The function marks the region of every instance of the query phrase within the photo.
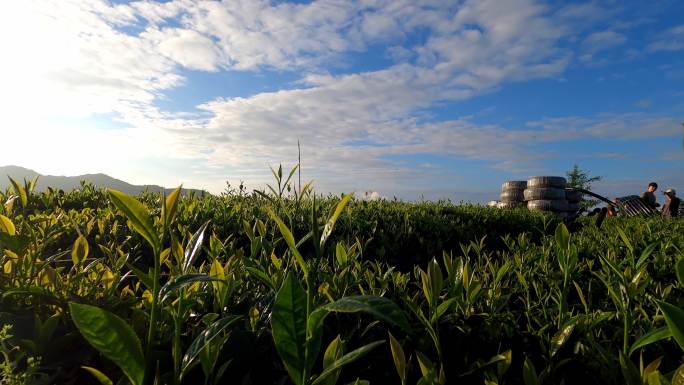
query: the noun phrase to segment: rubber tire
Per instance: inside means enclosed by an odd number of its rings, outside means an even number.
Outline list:
[[[534,211],[548,211],[559,212],[568,210],[568,204],[567,200],[532,200],[527,202],[527,209]]]
[[[511,190],[523,190],[528,187],[527,186],[527,181],[507,181],[502,184],[501,191],[503,192]]]
[[[566,191],[566,198],[569,202],[573,203],[577,203],[581,201],[583,197],[583,193],[575,190],[568,190],[570,191]]]
[[[496,207],[502,209],[511,209],[520,207],[524,207],[525,203],[523,202],[499,202]]]
[[[564,189],[567,184],[566,178],[555,176],[536,176],[528,179],[527,184],[527,188],[535,188],[548,187]]]
[[[565,200],[565,190],[557,188],[529,188],[524,190],[524,201],[541,200]]]
[[[524,200],[524,190],[506,190],[500,194],[500,200],[503,202],[523,202]]]

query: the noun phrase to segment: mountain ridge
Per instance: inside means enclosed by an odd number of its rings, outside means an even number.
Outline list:
[[[0,189],[4,190],[11,186],[8,175],[20,183],[25,179],[29,180],[34,178],[39,177],[36,187],[36,191],[44,191],[49,187],[66,191],[70,191],[81,188],[81,181],[86,181],[100,188],[110,188],[115,189],[130,195],[137,195],[146,190],[153,192],[158,192],[162,190],[168,193],[175,189],[156,185],[134,185],[125,181],[115,178],[103,173],[86,174],[74,176],[52,175],[43,175],[33,170],[24,167],[13,165],[0,166]],[[203,190],[182,188],[182,194],[193,192],[197,194],[208,194]]]

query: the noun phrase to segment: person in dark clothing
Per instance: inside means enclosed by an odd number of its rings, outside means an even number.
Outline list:
[[[664,192],[665,198],[666,196],[666,201],[662,208],[662,213],[663,217],[668,218],[674,218],[679,215],[680,199],[676,196],[676,192],[673,188],[669,188]]]
[[[648,205],[652,208],[654,209],[658,207],[659,205],[656,200],[655,194],[653,193],[657,190],[658,186],[656,182],[651,182],[648,186],[647,191],[643,192],[640,196],[641,199]]]

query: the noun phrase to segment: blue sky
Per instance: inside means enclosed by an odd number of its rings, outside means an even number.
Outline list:
[[[18,164],[45,174],[72,175],[101,172],[135,183],[179,184],[221,192],[227,181],[258,188],[271,181],[269,166],[292,166],[297,160],[297,140],[302,144],[303,176],[323,192],[373,191],[384,197],[466,200],[480,202],[496,198],[501,181],[539,175],[561,175],[575,163],[604,178],[596,190],[611,196],[640,192],[650,180],[684,190],[684,154],[681,125],[684,119],[684,2],[673,0],[643,2],[603,1],[468,0],[462,1],[279,1],[235,0],[220,2],[167,1],[41,1],[4,3],[0,18],[0,42],[8,58],[0,63],[2,136],[13,140],[0,154],[0,164]]]

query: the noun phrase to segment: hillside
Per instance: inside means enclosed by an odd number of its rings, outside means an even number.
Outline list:
[[[137,195],[145,190],[154,191],[160,191],[164,187],[156,185],[134,185],[101,173],[95,174],[87,174],[75,176],[64,176],[42,175],[33,170],[17,166],[10,165],[0,167],[0,190],[4,190],[10,186],[9,176],[20,182],[25,179],[29,180],[39,176],[38,183],[36,189],[40,191],[45,190],[48,186],[57,189],[68,191],[80,188],[82,181],[87,181],[98,187],[115,189],[130,195]],[[201,190],[189,189],[183,189],[183,195],[193,191],[199,194],[205,192]],[[165,188],[168,193],[173,189]]]

